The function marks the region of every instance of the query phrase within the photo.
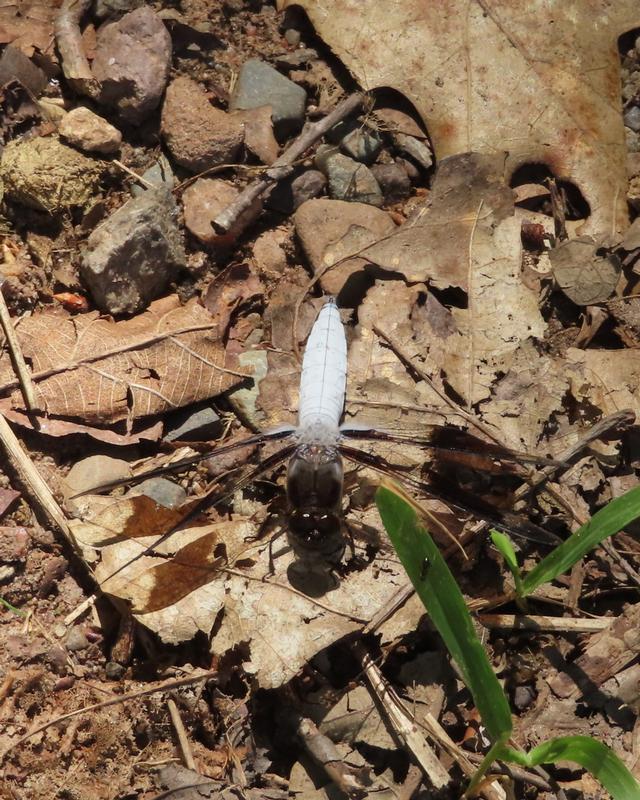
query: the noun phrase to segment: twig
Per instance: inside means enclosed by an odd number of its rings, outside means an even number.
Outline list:
[[[356,770],[345,763],[333,742],[330,738],[320,732],[315,724],[308,718],[300,717],[296,727],[296,734],[307,752],[311,757],[322,769],[339,790],[351,798],[363,798],[368,796],[363,779],[367,777],[362,769]]]
[[[0,281],[0,322],[6,338],[7,344],[15,370],[17,374],[21,391],[27,410],[33,412],[39,411],[35,395],[35,391],[30,372],[25,361],[9,312],[4,296],[1,290],[1,286],[4,281]]]
[[[370,655],[361,642],[356,642],[352,648],[362,667],[366,681],[381,711],[388,719],[398,737],[413,755],[435,788],[440,789],[450,783],[450,777],[425,739],[418,731],[414,721],[400,699],[381,674]]]
[[[38,726],[12,743],[0,756],[0,764],[11,751],[39,733],[59,723],[83,714],[87,714],[103,708],[127,702],[137,698],[163,692],[212,678],[218,676],[218,670],[211,670],[206,672],[178,679],[174,679],[163,684],[110,698],[107,700],[60,715]]]
[[[0,444],[5,451],[9,460],[27,489],[32,498],[37,504],[41,512],[51,524],[60,530],[82,560],[81,550],[69,526],[66,518],[62,510],[54,498],[48,486],[26,453],[4,417],[0,413]]]
[[[497,432],[493,430],[480,421],[477,417],[448,397],[446,393],[437,386],[426,372],[416,365],[414,360],[406,353],[402,347],[396,340],[377,325],[373,325],[373,331],[388,344],[399,359],[431,387],[441,399],[459,415],[498,445],[504,446]]]
[[[177,737],[185,767],[197,773],[197,771],[190,744],[187,737],[183,722],[176,704],[172,698],[168,698],[167,703],[170,715]]]
[[[611,618],[596,618],[592,619],[578,618],[567,618],[537,615],[489,614],[477,614],[475,617],[479,623],[485,627],[492,629],[547,631],[577,633],[594,633],[610,628]]]
[[[54,31],[58,50],[60,54],[64,74],[73,89],[77,92],[95,99],[100,95],[100,85],[92,73],[88,61],[84,52],[80,27],[80,21],[82,17],[90,8],[93,0],[64,0],[63,4],[54,21]]]
[[[248,186],[239,196],[236,200],[220,212],[211,224],[218,235],[228,233],[244,212],[271,186],[289,175],[292,168],[292,164],[302,156],[304,152],[337,123],[352,113],[362,105],[364,97],[361,93],[355,93],[340,103],[333,111],[320,121],[306,126],[300,135],[271,166],[267,171],[265,177]]]

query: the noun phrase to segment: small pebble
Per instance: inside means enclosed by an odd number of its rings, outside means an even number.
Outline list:
[[[289,28],[284,32],[284,37],[288,44],[293,47],[297,47],[300,43],[301,37],[300,31],[293,28]]]
[[[387,164],[378,164],[371,167],[372,173],[378,182],[385,198],[385,203],[390,205],[401,201],[408,197],[411,191],[411,183],[406,172],[401,166],[394,163]]]
[[[524,710],[532,703],[535,697],[535,692],[533,688],[525,685],[526,686],[517,686],[515,690],[513,700],[515,707],[519,710]]]
[[[122,138],[121,132],[103,118],[84,107],[78,107],[69,112],[62,120],[59,126],[59,132],[62,138],[75,147],[86,152],[95,152],[103,154],[115,154],[121,146]]]
[[[105,674],[107,679],[116,681],[121,679],[125,672],[125,667],[117,662],[108,662],[105,666]]]
[[[382,148],[382,141],[376,132],[370,128],[360,124],[344,136],[339,144],[344,153],[357,161],[367,164],[373,163]]]
[[[75,625],[69,632],[65,640],[65,647],[70,652],[76,652],[87,648],[90,644],[84,632],[81,627]]]
[[[165,441],[173,442],[177,440],[194,441],[207,441],[214,438],[221,431],[221,418],[210,405],[196,410],[179,414],[172,419],[167,431],[163,437]]]
[[[76,679],[73,675],[69,675],[60,678],[54,683],[53,688],[54,692],[64,691],[69,689],[73,687]]]
[[[640,107],[633,105],[626,110],[624,114],[624,124],[634,132],[640,132]]]
[[[305,90],[290,80],[268,64],[257,59],[250,59],[244,63],[240,70],[229,105],[230,110],[255,108],[269,104],[272,109],[272,118],[276,135],[281,138],[286,137],[299,131],[304,121],[307,95]]]
[[[177,508],[186,500],[186,492],[181,486],[163,477],[155,477],[144,481],[135,487],[130,494],[135,495],[143,494],[165,508]]]
[[[325,149],[319,149],[316,159],[316,166],[327,176],[330,196],[334,199],[352,202],[359,202],[379,207],[383,205],[383,195],[375,178],[367,166],[337,152],[332,146]]]
[[[271,208],[289,215],[307,200],[317,197],[325,191],[327,180],[321,171],[309,168],[292,180],[284,180],[278,183],[269,196],[266,205]]]

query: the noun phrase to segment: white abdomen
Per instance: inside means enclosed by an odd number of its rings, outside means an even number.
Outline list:
[[[321,310],[314,324],[308,339],[304,353],[300,386],[299,415],[298,434],[304,439],[315,438],[314,432],[337,436],[345,399],[347,352],[345,333],[335,301],[330,300]]]

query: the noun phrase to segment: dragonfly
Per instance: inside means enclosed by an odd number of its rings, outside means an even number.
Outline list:
[[[344,461],[370,468],[400,481],[416,492],[441,500],[454,511],[486,521],[493,526],[534,540],[550,542],[554,536],[523,517],[508,510],[500,510],[493,504],[464,491],[459,485],[446,485],[435,470],[425,467],[418,477],[374,450],[381,445],[410,445],[454,463],[459,462],[491,472],[502,470],[517,474],[523,464],[559,466],[557,461],[513,451],[485,441],[452,426],[438,426],[419,434],[379,429],[372,425],[342,421],[345,403],[347,372],[347,344],[345,330],[336,301],[330,298],[321,309],[308,337],[303,357],[300,381],[298,424],[283,426],[244,438],[161,468],[140,473],[135,481],[191,467],[195,461],[225,456],[241,448],[277,444],[275,449],[246,470],[240,480],[210,491],[200,498],[188,502],[180,513],[160,513],[155,527],[165,525],[157,542],[144,551],[149,553],[176,530],[211,506],[218,504],[241,488],[287,463],[286,492],[288,503],[287,537],[299,569],[330,572],[339,568],[345,552],[347,541],[342,510],[345,479]],[[102,491],[123,482],[102,485]],[[358,442],[367,444],[375,451],[364,449]]]

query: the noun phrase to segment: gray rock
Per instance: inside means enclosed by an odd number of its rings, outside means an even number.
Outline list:
[[[257,59],[251,59],[242,65],[229,105],[229,109],[252,109],[269,104],[272,108],[272,117],[276,136],[285,137],[300,130],[305,117],[306,91],[301,87],[291,81],[269,65]]]
[[[164,436],[164,440],[170,442],[178,440],[189,441],[206,441],[214,438],[221,430],[221,418],[209,405],[188,414],[180,414],[173,422]]]
[[[397,157],[394,162],[403,169],[411,182],[417,181],[420,177],[420,172],[413,162],[408,159],[401,157]]]
[[[629,128],[635,132],[640,132],[640,108],[634,105],[627,109],[627,110],[624,114],[624,124]]]
[[[333,199],[354,202],[360,202],[379,207],[383,205],[383,197],[380,187],[371,171],[367,166],[336,152],[333,147],[319,150],[316,160],[316,165],[327,176],[329,187],[329,194]]]
[[[276,66],[280,69],[287,71],[299,69],[311,61],[317,59],[318,55],[317,51],[311,48],[300,48],[291,52],[280,54],[276,57]]]
[[[105,154],[112,154],[117,152],[121,146],[122,136],[119,130],[113,126],[106,120],[85,107],[77,107],[64,116],[59,126],[59,132],[62,138],[75,147],[83,151]]]
[[[320,170],[306,170],[292,180],[284,180],[278,183],[269,196],[266,203],[268,207],[286,214],[291,213],[306,201],[322,194],[328,181]]]
[[[244,138],[244,125],[242,119],[212,106],[205,92],[197,82],[185,77],[179,77],[172,81],[167,90],[162,111],[161,128],[162,134],[173,157],[178,164],[193,172],[200,172],[221,164],[233,162],[238,154]]]
[[[74,464],[64,480],[63,491],[65,499],[82,492],[88,492],[100,486],[111,482],[129,478],[132,474],[129,463],[123,460],[101,455],[95,455],[81,460]]]
[[[81,260],[80,272],[98,307],[112,314],[131,314],[141,310],[153,299],[161,294],[180,269],[185,267],[186,259],[182,237],[177,224],[178,210],[173,196],[165,190],[150,189],[141,196],[131,199],[91,233]]]
[[[157,162],[144,172],[141,177],[147,184],[151,184],[156,188],[163,188],[171,192],[175,186],[176,180],[170,164],[167,158],[161,154]],[[131,188],[131,193],[134,197],[142,195],[148,190],[149,186],[136,183]]]
[[[141,6],[145,0],[96,0],[94,11],[95,16],[100,20],[105,20],[119,17],[126,13],[131,11]]]
[[[376,132],[369,128],[360,126],[348,134],[343,138],[340,144],[341,149],[349,156],[358,161],[367,164],[373,163],[382,148],[382,141]]]
[[[97,35],[96,54],[92,67],[93,76],[102,83],[100,102],[117,110],[122,119],[132,124],[140,124],[159,104],[167,83],[171,63],[172,51],[170,35],[159,17],[147,5],[126,14],[116,22],[108,23],[100,28]]]
[[[294,28],[287,28],[284,33],[284,37],[287,43],[293,47],[297,47],[300,42],[301,38],[300,31]]]
[[[125,672],[125,667],[117,662],[110,661],[106,663],[105,668],[105,675],[108,680],[120,680],[123,676]]]
[[[129,492],[129,496],[140,495],[144,495],[150,498],[160,505],[167,508],[177,508],[186,500],[186,492],[180,485],[164,477],[155,477],[145,480]]]
[[[330,142],[338,144],[343,152],[350,157],[363,163],[369,164],[373,162],[382,148],[383,143],[381,138],[377,132],[357,119],[349,119],[339,123],[331,129],[327,137]]]
[[[80,651],[87,648],[90,644],[83,630],[78,626],[74,626],[69,632],[65,640],[65,644],[67,651],[72,652]]]
[[[432,151],[426,139],[421,139],[402,133],[396,133],[394,136],[395,143],[399,150],[407,155],[415,161],[421,167],[427,171],[433,164]]]
[[[517,686],[515,690],[513,700],[515,707],[519,710],[524,710],[532,703],[535,698],[536,694],[533,688],[529,686]]]
[[[384,195],[385,203],[392,204],[399,202],[409,196],[411,189],[411,183],[406,171],[399,165],[395,163],[377,164],[371,167],[371,171],[378,183]]]

